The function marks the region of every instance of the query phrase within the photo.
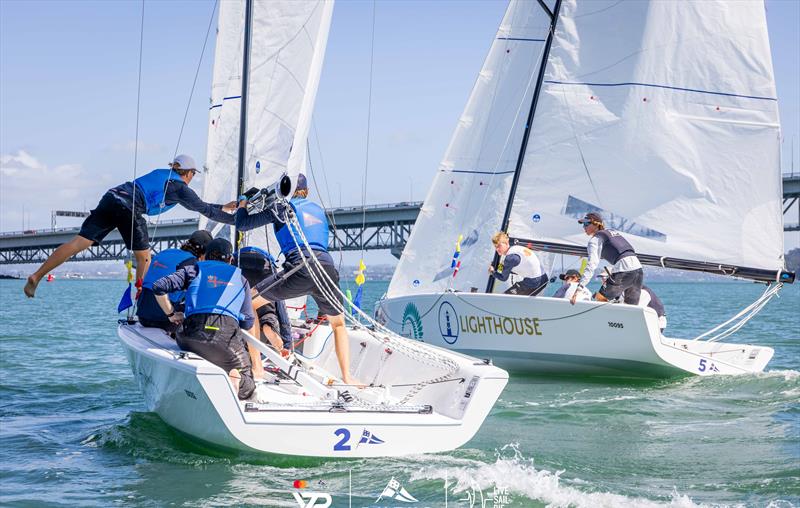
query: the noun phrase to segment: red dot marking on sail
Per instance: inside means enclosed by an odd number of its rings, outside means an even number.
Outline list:
[[[647,102],[647,98],[645,98],[647,97],[643,98],[643,102]]]
[[[479,181],[479,185],[482,186],[483,184],[482,180],[480,183]]]
[[[716,111],[720,111],[720,107],[718,105],[716,108]]]
[[[450,180],[452,181],[449,183],[454,184],[454,180]]]
[[[449,207],[449,203],[447,203],[446,202],[445,207]]]

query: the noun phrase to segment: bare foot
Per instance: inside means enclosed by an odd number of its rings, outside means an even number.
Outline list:
[[[232,369],[229,373],[229,379],[233,386],[235,392],[238,394],[241,377],[240,372],[236,369]]]
[[[35,296],[35,292],[39,282],[39,279],[37,279],[32,275],[27,278],[26,286],[25,284],[23,291],[28,298],[32,298]]]
[[[344,384],[348,385],[352,385],[354,387],[359,389],[363,389],[367,387],[368,386],[357,379],[352,377],[353,376],[345,376],[342,380]]]

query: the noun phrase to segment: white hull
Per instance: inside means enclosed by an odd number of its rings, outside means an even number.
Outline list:
[[[762,372],[774,353],[772,348],[728,343],[684,340],[664,337],[659,331],[657,317],[652,309],[620,304],[606,304],[598,302],[577,302],[573,307],[567,300],[547,297],[528,297],[497,294],[443,292],[382,299],[376,306],[376,319],[401,335],[474,356],[492,359],[495,364],[516,372],[606,375],[613,376],[664,377],[689,373],[699,375],[736,374]]]
[[[451,450],[465,444],[477,431],[507,382],[509,376],[503,370],[448,351],[440,352],[458,363],[460,369],[452,376],[466,380],[427,385],[402,406],[396,404],[411,388],[393,386],[427,379],[426,365],[413,365],[413,360],[401,354],[388,354],[377,340],[365,340],[364,332],[349,330],[354,375],[363,381],[388,386],[391,394],[390,404],[340,405],[312,396],[303,388],[289,380],[258,386],[259,402],[238,401],[226,374],[223,370],[193,354],[182,354],[175,342],[159,329],[123,324],[117,329],[148,409],[155,412],[170,426],[198,440],[229,449],[287,455],[326,457],[357,457],[394,456]],[[319,372],[336,367],[329,327],[321,325],[305,344],[306,351],[314,350]],[[419,410],[424,405],[432,406],[430,411]],[[350,393],[361,393],[351,388]]]

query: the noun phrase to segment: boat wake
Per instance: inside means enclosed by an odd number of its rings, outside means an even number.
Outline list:
[[[606,492],[590,492],[591,485],[579,479],[562,479],[563,470],[551,471],[534,467],[534,458],[526,458],[519,449],[518,444],[510,443],[496,451],[496,460],[492,463],[486,463],[475,460],[460,460],[446,466],[439,464],[423,468],[411,476],[411,480],[446,480],[449,486],[448,491],[452,501],[463,500],[471,506],[492,506],[497,496],[505,496],[506,501],[518,506],[523,496],[527,499],[526,506],[537,505],[559,507],[576,507],[607,508],[630,507],[643,508],[658,507],[691,508],[706,506],[694,502],[689,496],[673,491],[668,500],[660,501]]]

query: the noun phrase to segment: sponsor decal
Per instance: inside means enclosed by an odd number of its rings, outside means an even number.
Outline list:
[[[412,283],[412,286],[416,288],[417,287],[419,287],[421,283],[419,279],[414,279]]]
[[[411,495],[393,476],[380,495],[373,504],[379,503],[383,499],[403,502],[404,503],[415,503],[419,501]]]
[[[466,490],[464,498],[458,500],[470,508],[504,508],[512,503],[512,500],[507,487],[494,486],[492,490],[485,493],[480,487],[472,483],[470,489]]]
[[[255,166],[255,170],[256,174],[259,174],[261,170],[261,166],[260,161],[257,161]]]
[[[165,268],[169,268],[158,260],[153,260],[151,265],[154,267]]]
[[[334,431],[334,435],[339,439],[333,446],[333,451],[349,451],[352,449],[351,440],[351,432],[346,428],[339,428]],[[382,444],[385,442],[365,427],[359,440],[355,445],[356,448],[363,444],[368,445],[377,445]]]
[[[587,213],[592,212],[599,213],[603,216],[606,228],[629,234],[663,242],[667,241],[667,235],[661,232],[637,223],[629,218],[607,211],[597,206],[577,198],[573,196],[569,195],[563,211],[563,215],[577,219],[582,218]]]
[[[305,480],[294,480],[293,485],[296,490],[291,493],[300,508],[327,508],[331,506],[332,502],[332,498],[330,494],[326,492],[314,492],[301,490],[309,487],[309,482]],[[314,485],[317,487],[328,487],[324,481],[320,480]]]
[[[216,288],[221,285],[232,285],[232,283],[228,281],[218,279],[218,277],[209,275],[208,277],[207,275],[207,283],[215,288]]]
[[[539,318],[531,317],[520,318],[494,315],[465,315],[460,317],[459,321],[459,325],[461,332],[477,334],[492,335],[516,335],[541,336],[542,332]]]
[[[452,304],[448,302],[443,302],[439,308],[439,326],[441,335],[444,341],[450,344],[454,344],[458,340],[459,332],[459,327],[458,322],[459,318]]]
[[[536,213],[532,215],[532,220],[535,224],[536,223],[540,222],[541,218],[541,215],[537,213]]]
[[[419,340],[423,338],[423,330],[422,321],[420,317],[418,309],[414,303],[408,303],[405,308],[402,321],[401,334],[402,336]]]
[[[303,212],[303,223],[305,226],[309,226],[321,224],[322,222],[321,220],[313,215],[306,212]]]

